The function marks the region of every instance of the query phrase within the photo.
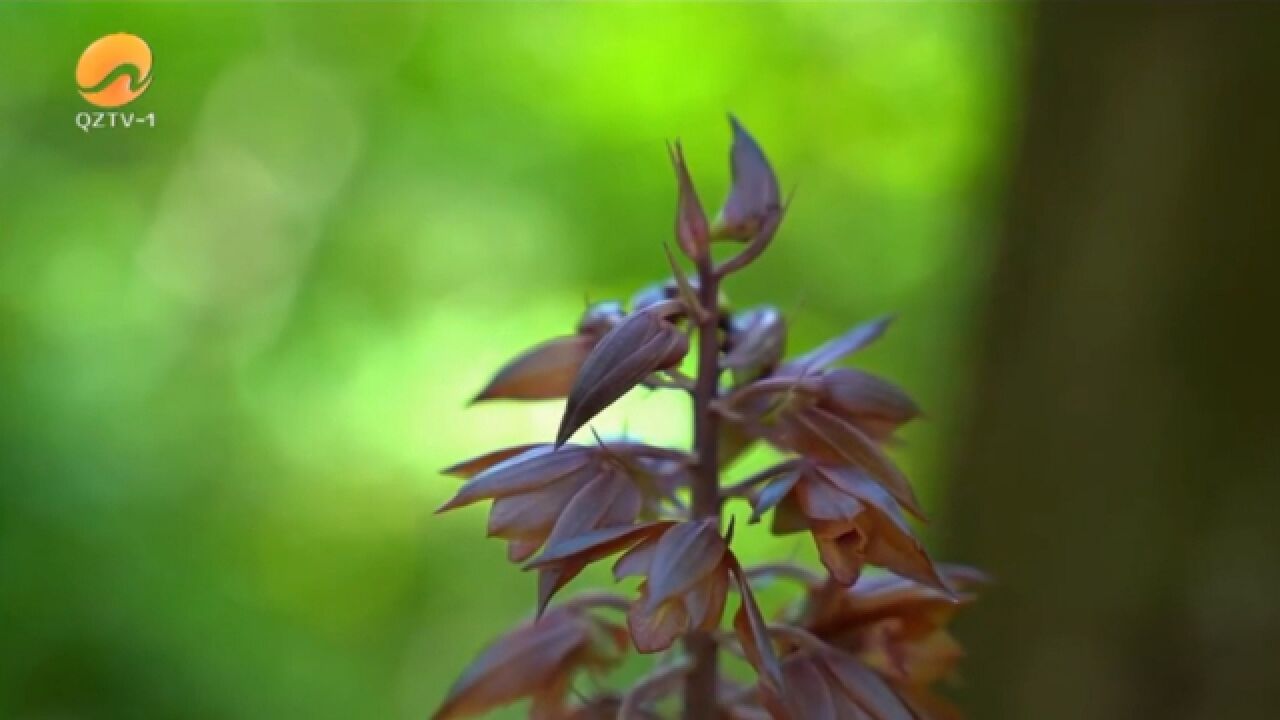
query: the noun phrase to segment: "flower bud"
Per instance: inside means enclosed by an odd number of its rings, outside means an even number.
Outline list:
[[[733,140],[730,153],[732,188],[715,223],[714,233],[715,237],[744,241],[752,238],[765,223],[780,212],[780,193],[775,173],[760,147],[734,116],[730,115],[729,119],[733,132]]]
[[[685,162],[681,145],[677,142],[670,147],[671,160],[677,176],[678,191],[676,225],[676,237],[681,248],[689,258],[696,261],[706,256],[709,250],[710,234],[707,220]]]

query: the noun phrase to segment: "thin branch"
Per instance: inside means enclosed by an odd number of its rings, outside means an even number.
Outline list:
[[[697,258],[699,302],[706,314],[698,319],[697,373],[693,396],[694,448],[695,463],[691,476],[692,518],[719,518],[721,506],[718,459],[718,415],[710,409],[719,392],[720,367],[719,316],[719,284],[709,252]],[[688,720],[709,720],[717,715],[718,644],[713,634],[705,632],[693,632],[685,638],[685,647],[692,664],[686,679],[684,698],[684,717]]]

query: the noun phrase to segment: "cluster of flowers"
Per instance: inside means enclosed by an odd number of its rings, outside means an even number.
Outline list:
[[[695,632],[748,660],[758,679],[749,686],[721,677],[714,690],[720,718],[949,720],[960,715],[931,688],[952,672],[962,652],[945,627],[983,577],[974,569],[934,564],[905,519],[924,515],[908,481],[886,452],[898,429],[921,413],[904,391],[879,377],[837,364],[882,335],[890,319],[869,321],[807,353],[786,359],[786,322],[773,306],[734,311],[721,306],[718,281],[758,258],[771,241],[785,212],[772,168],[754,140],[732,117],[731,193],[714,224],[704,215],[678,143],[670,149],[678,183],[676,239],[698,270],[689,277],[668,251],[673,279],[642,291],[628,303],[606,302],[588,307],[574,333],[536,346],[503,367],[476,400],[567,398],[556,442],[504,448],[446,469],[466,482],[441,511],[492,500],[487,534],[506,540],[510,560],[538,573],[536,618],[493,643],[458,680],[434,718],[468,717],[528,697],[533,718],[655,718],[665,697],[677,689],[696,659],[670,659],[627,691],[602,691],[588,698],[571,692],[576,673],[603,675],[629,652],[659,653]],[[695,423],[713,423],[715,456],[710,465],[694,453],[623,439],[571,445],[568,440],[609,405],[637,386],[686,390],[695,397]],[[732,549],[733,523],[721,533],[719,501],[748,501],[753,523],[769,514],[773,533],[810,533],[826,572],[783,562],[745,568]],[[551,606],[554,595],[590,564],[615,555],[614,578],[642,578],[635,598],[597,592]],[[755,442],[766,442],[786,456],[781,462],[732,486],[719,488],[718,474]],[[804,596],[773,619],[763,617],[752,586],[780,578],[798,581]],[[687,492],[709,481],[717,494],[714,513],[691,512]],[[679,371],[695,333],[715,340],[699,344],[699,379]],[[717,266],[710,260],[711,241],[745,241],[741,251]],[[720,629],[730,592],[739,595],[731,631]],[[868,564],[892,574],[862,574]]]

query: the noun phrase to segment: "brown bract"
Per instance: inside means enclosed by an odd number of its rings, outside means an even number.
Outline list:
[[[838,651],[802,650],[787,657],[781,668],[788,690],[787,701],[790,707],[785,710],[779,709],[776,702],[768,703],[775,718],[790,718],[794,720],[917,720],[904,701],[888,685],[885,681],[863,665],[858,659]]]
[[[812,534],[824,565],[835,580],[843,585],[855,583],[865,563],[883,567],[897,574],[946,591],[946,587],[920,542],[915,538],[897,503],[884,487],[861,468],[829,465],[804,460],[762,486],[752,497],[754,511],[752,520],[757,521],[766,511],[774,510],[773,530],[779,534],[807,530]]]
[[[555,445],[563,445],[570,436],[603,410],[654,373],[678,365],[688,351],[689,345],[688,337],[672,321],[675,314],[668,303],[661,303],[641,311],[634,312],[611,329],[595,346],[582,364],[569,393]]]
[[[562,538],[550,543],[542,554],[525,565],[525,570],[534,569],[539,570],[539,613],[546,607],[553,595],[590,563],[626,549],[651,538],[659,536],[676,523],[672,521],[656,521],[643,524],[609,527]]]
[[[438,513],[485,500],[494,500],[488,520],[488,535],[508,540],[508,556],[514,563],[529,559],[539,548],[604,528],[629,527],[642,515],[657,515],[662,500],[671,496],[686,472],[683,453],[626,441],[590,446],[571,445],[557,449],[548,444],[525,446],[491,453],[448,468],[445,473],[471,475],[469,479]],[[541,608],[552,593],[579,573],[582,567],[571,564],[540,572]]]
[[[883,445],[891,440],[895,430],[919,415],[919,409],[905,393],[892,384],[861,371],[844,368],[829,369],[825,367],[877,337],[888,320],[882,319],[858,328],[812,352],[782,365],[773,375],[738,389],[726,397],[723,407],[729,417],[781,449],[793,451],[820,462],[860,467],[884,486],[907,511],[923,519],[923,512],[905,476],[883,451]]]
[[[987,580],[981,572],[963,566],[941,565],[938,573],[948,585],[959,592],[951,597],[934,588],[901,578],[889,576],[863,577],[850,589],[833,592],[819,585],[812,586],[803,614],[802,623],[813,634],[835,647],[857,656],[863,663],[885,678],[921,720],[953,720],[962,716],[951,704],[934,693],[931,686],[952,675],[964,652],[946,627],[956,612],[975,598],[967,590]]]
[[[571,717],[565,701],[573,675],[580,671],[598,673],[618,663],[626,648],[626,630],[619,625],[607,622],[578,608],[566,607],[552,610],[536,622],[529,622],[495,641],[464,671],[432,718],[438,720],[472,717],[524,698],[531,698],[530,717],[547,719]]]
[[[676,524],[643,540],[620,558],[614,567],[615,579],[636,576],[646,577],[640,586],[640,595],[628,613],[627,621],[636,649],[643,653],[659,652],[670,647],[676,639],[693,630],[712,630],[720,624],[729,585],[729,550],[724,540],[719,534],[715,518]]]
[[[582,364],[594,346],[624,316],[621,307],[617,302],[602,302],[590,306],[581,319],[575,334],[552,339],[530,349],[505,365],[471,402],[495,399],[532,400],[559,398],[567,395]]]

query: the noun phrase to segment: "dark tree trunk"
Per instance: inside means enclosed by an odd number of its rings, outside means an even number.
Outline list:
[[[968,433],[958,441],[947,516],[938,520],[949,555],[990,568],[998,582],[959,627],[970,653],[961,701],[977,720],[1280,719],[1280,355],[1280,181],[1280,10],[1264,4],[1204,5],[1041,6],[1033,13],[1026,102],[1009,182],[1010,196],[969,401]]]

